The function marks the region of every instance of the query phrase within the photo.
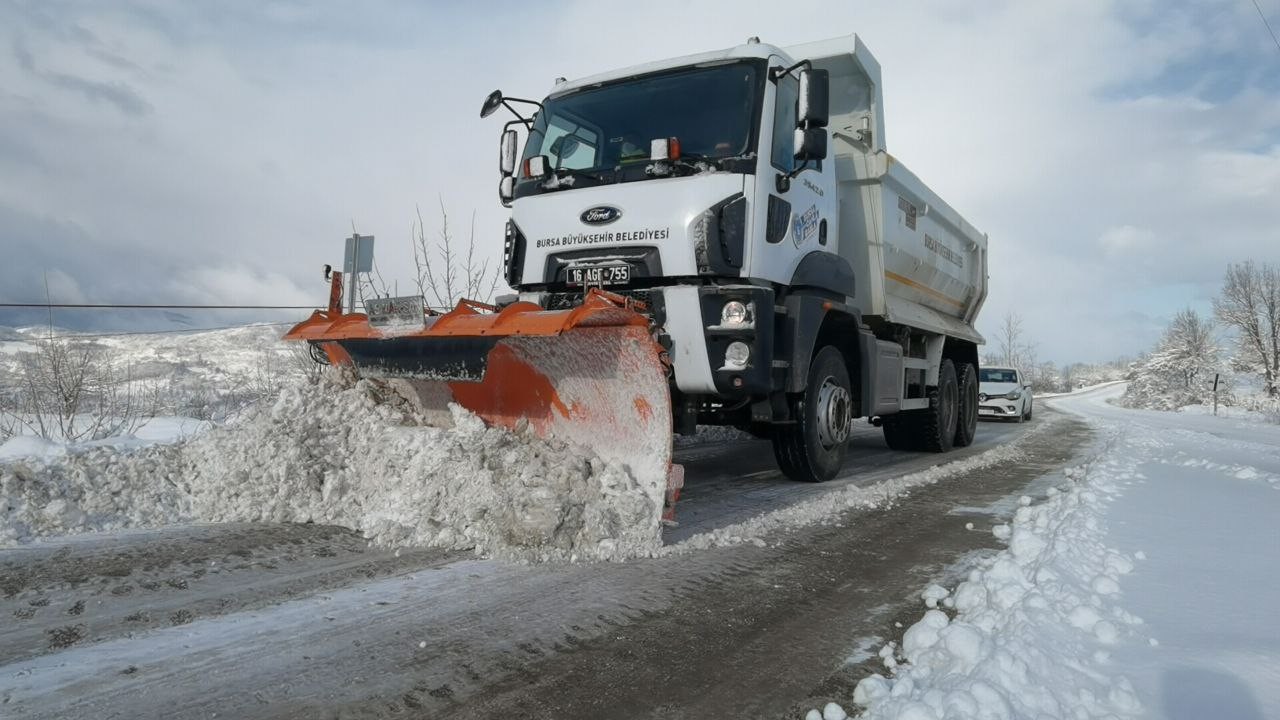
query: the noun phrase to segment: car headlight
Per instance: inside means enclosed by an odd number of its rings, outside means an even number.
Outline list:
[[[1009,400],[1016,400],[1020,398],[1022,394],[1022,392],[1019,388],[1008,393],[1004,397]]]
[[[730,300],[722,307],[721,325],[727,327],[738,327],[750,325],[751,320],[751,315],[749,306],[740,301],[734,300]]]
[[[725,357],[725,364],[726,368],[735,369],[742,369],[746,367],[750,356],[750,347],[745,343],[738,341],[734,341],[727,346]]]

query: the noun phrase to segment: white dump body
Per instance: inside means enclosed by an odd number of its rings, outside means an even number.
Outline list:
[[[865,317],[873,317],[942,334],[982,342],[973,325],[987,293],[987,238],[886,151],[880,64],[855,34],[787,48],[786,52],[796,60],[806,59],[830,73],[830,127],[839,199],[838,252],[850,262],[857,281],[853,301]]]
[[[840,196],[839,251],[851,264],[859,284],[853,300],[864,316],[878,316],[893,322],[980,341],[973,324],[987,292],[987,239],[886,151],[853,152],[836,154],[837,183]]]

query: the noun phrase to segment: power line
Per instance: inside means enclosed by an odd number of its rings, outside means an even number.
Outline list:
[[[297,306],[267,305],[214,305],[178,304],[134,304],[46,303],[0,303],[0,307],[13,308],[26,308],[93,309],[149,309],[232,310],[242,309],[251,310],[317,310],[317,305]]]
[[[127,331],[91,334],[69,333],[53,336],[54,339],[92,339],[128,336],[154,335],[208,332],[222,330],[262,327],[294,325],[295,321],[285,322],[253,323],[238,325],[231,325],[202,328],[189,328],[147,331]]]
[[[1252,0],[1261,20],[1268,31],[1277,47],[1280,51],[1280,40],[1270,25],[1257,0]]]

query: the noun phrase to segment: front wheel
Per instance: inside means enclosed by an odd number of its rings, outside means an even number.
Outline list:
[[[837,348],[825,345],[815,356],[810,364],[805,393],[792,400],[793,424],[774,426],[772,436],[773,448],[780,470],[791,479],[806,482],[821,482],[834,478],[843,465],[853,418],[853,401],[848,373],[843,356]]]

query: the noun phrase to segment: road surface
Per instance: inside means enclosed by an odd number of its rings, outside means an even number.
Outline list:
[[[875,428],[863,428],[853,440],[845,475],[821,486],[787,482],[777,474],[767,442],[743,441],[687,447],[676,453],[688,470],[678,526],[667,530],[666,542],[677,544],[779,507],[830,496],[851,485],[867,486],[1017,442],[1021,458],[959,473],[874,509],[850,510],[833,523],[790,530],[752,542],[624,563],[520,565],[425,549],[375,550],[345,528],[303,525],[208,525],[61,539],[0,553],[0,716],[24,718],[355,718],[359,717],[594,718],[801,717],[805,709],[848,697],[856,680],[875,667],[873,649],[920,613],[919,591],[932,580],[996,546],[989,531],[1038,478],[1068,462],[1090,439],[1079,419],[1041,410],[1031,424],[982,423],[975,446],[946,456],[889,452]]]

